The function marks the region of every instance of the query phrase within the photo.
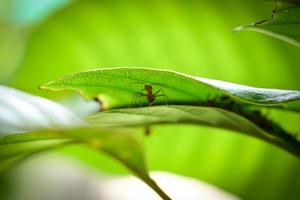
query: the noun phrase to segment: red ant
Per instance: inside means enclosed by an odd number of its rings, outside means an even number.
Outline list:
[[[168,101],[168,98],[166,94],[165,96],[163,89],[160,89],[153,93],[153,89],[152,85],[148,84],[144,84],[144,88],[140,90],[142,91],[146,91],[146,93],[140,92],[136,92],[134,95],[132,99],[131,105],[132,105],[136,102],[135,101],[137,97],[140,104],[141,105],[140,97],[143,96],[145,96],[146,97],[148,102],[149,102],[149,106],[152,106],[154,104],[157,97],[164,97],[167,105]],[[145,126],[145,134],[146,136],[150,135],[150,126],[146,125],[148,126]],[[160,93],[162,94],[159,94]]]
[[[167,105],[168,103],[168,98],[165,94],[163,90],[164,89],[160,89],[153,93],[153,89],[152,85],[148,84],[145,84],[143,89],[140,90],[142,91],[146,91],[146,93],[140,92],[136,92],[133,97],[131,104],[132,106],[135,102],[136,98],[138,98],[138,101],[141,106],[140,96],[144,96],[146,97],[148,102],[149,102],[149,106],[152,106],[154,104],[157,97],[163,97],[166,102]],[[159,94],[160,93],[162,94]]]

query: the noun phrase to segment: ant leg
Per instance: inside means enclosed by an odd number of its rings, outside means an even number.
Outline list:
[[[155,96],[160,92],[164,93],[163,90],[164,89],[160,89],[154,93],[154,97]]]
[[[166,105],[169,105],[170,100],[168,96],[164,94],[164,98],[166,102]]]
[[[132,97],[131,102],[129,108],[134,107],[134,105],[136,101],[137,94],[135,93]]]
[[[134,94],[131,100],[131,102],[129,106],[129,108],[133,107],[135,103],[137,95],[135,94]]]
[[[138,103],[141,108],[142,106],[142,104],[141,97],[145,95],[143,95],[139,94],[138,97],[138,102],[136,103]]]
[[[135,94],[133,95],[130,107],[134,107],[135,104],[139,102],[140,95],[141,97],[143,94],[139,92],[135,92],[137,93],[133,93]]]
[[[143,96],[148,96],[145,94],[140,92],[136,92],[133,97],[131,103],[130,107],[132,107],[137,103],[141,106],[142,105],[140,97]]]
[[[150,107],[155,104],[153,103],[156,101],[151,102],[149,103],[149,107]]]
[[[154,94],[156,98],[157,97],[162,96],[163,97],[166,104],[167,106],[169,101],[170,101],[169,97],[165,94],[163,89],[160,89]],[[160,92],[162,94],[157,94]]]
[[[166,105],[170,105],[168,104],[170,101],[170,100],[168,96],[164,94],[161,94],[156,96],[157,97],[163,97],[166,104]]]

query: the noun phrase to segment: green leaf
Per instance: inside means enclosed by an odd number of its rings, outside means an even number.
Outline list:
[[[272,12],[272,18],[264,20],[254,23],[236,28],[235,31],[247,30],[252,31],[263,33],[265,34],[284,41],[294,45],[300,47],[300,5],[294,5],[290,4],[289,6],[280,6]]]
[[[159,70],[144,68],[130,68],[123,67],[119,68],[111,68],[91,70],[68,75],[60,79],[49,82],[41,87],[42,89],[57,90],[63,90],[68,89],[76,91],[89,100],[96,99],[102,102],[104,108],[126,107],[139,105],[139,102],[132,102],[133,97],[144,88],[145,83],[153,86],[153,93],[161,89],[168,98],[156,98],[155,104],[167,104],[185,105],[189,104],[194,105],[200,105],[206,102],[211,98],[223,95],[228,95],[247,104],[263,106],[274,106],[296,111],[300,111],[300,91],[290,90],[266,89],[247,86],[216,80],[197,77],[173,71],[163,70]],[[146,98],[139,98],[142,105],[149,105]]]
[[[68,141],[64,140],[57,139],[41,141],[32,141],[24,142],[18,141],[18,137],[24,137],[24,134],[17,134],[15,135],[5,136],[1,138],[0,139],[1,144],[0,145],[0,173],[16,165],[21,161],[26,159],[31,156],[35,154],[49,150],[53,150],[55,148],[63,146],[68,144]],[[14,141],[18,143],[10,142],[12,143],[5,143],[7,138],[5,137],[10,137],[10,136],[14,137]]]
[[[163,67],[191,74],[260,87],[264,87],[300,90],[298,74],[300,70],[294,63],[300,63],[299,51],[291,45],[283,45],[279,42],[271,43],[259,33],[248,33],[252,37],[235,37],[229,30],[238,24],[249,22],[254,19],[259,19],[270,10],[270,4],[252,0],[240,1],[233,0],[227,1],[156,1],[149,10],[149,1],[104,1],[86,0],[73,3],[60,10],[35,27],[27,41],[26,53],[22,59],[16,75],[10,79],[10,84],[30,92],[55,99],[65,99],[71,92],[51,92],[35,90],[39,85],[66,74],[84,70],[94,66],[144,66]],[[298,158],[255,139],[235,134],[230,134],[225,130],[193,126],[184,126],[180,125],[172,125],[160,126],[152,130],[153,134],[146,142],[148,165],[154,170],[166,170],[204,180],[237,194],[243,199],[297,199],[300,195],[300,172],[300,163]],[[286,112],[278,119],[285,124],[297,127],[297,115],[294,124],[289,118],[290,112]],[[100,166],[101,160],[84,153],[78,154],[90,163],[94,161]],[[101,166],[112,172],[120,170],[109,165]]]
[[[46,130],[28,133],[16,134],[11,134],[0,138],[0,172],[14,165],[19,161],[24,159],[34,154],[47,150],[72,144],[80,144],[87,145],[94,149],[105,153],[117,160],[125,166],[157,192],[164,199],[169,199],[169,198],[150,177],[144,161],[142,150],[139,144],[132,135],[124,132],[125,131],[114,132],[97,128],[87,127],[89,128],[85,128],[54,130]]]
[[[12,132],[21,132],[44,128],[67,127],[83,124],[83,121],[77,117],[71,112],[59,104],[49,100],[39,97],[31,95],[15,89],[4,86],[0,86],[0,134],[6,134]]]
[[[194,124],[227,129],[234,131],[244,133],[259,138],[276,145],[300,157],[300,142],[293,136],[287,133],[277,125],[256,112],[249,112],[247,115],[248,119],[242,116],[223,109],[210,107],[188,106],[157,106],[152,107],[129,109],[119,109],[101,112],[97,114],[87,117],[88,122],[94,125],[107,126],[109,127],[114,126],[127,126],[131,127],[140,126],[147,126],[161,124],[174,124],[178,123],[183,124]],[[255,122],[260,124],[256,126]]]
[[[74,144],[78,144],[87,145],[91,148],[105,153],[117,160],[125,166],[157,192],[164,199],[170,199],[150,177],[144,161],[143,151],[135,137],[123,130],[114,131],[101,129],[94,127],[86,127],[86,123],[82,120],[78,118],[65,108],[56,103],[39,97],[33,96],[17,90],[0,85],[0,128],[1,132],[0,139],[0,173],[12,167],[21,161],[35,154],[56,148]],[[25,132],[13,134],[13,131],[18,132]],[[32,130],[30,133],[26,131]]]

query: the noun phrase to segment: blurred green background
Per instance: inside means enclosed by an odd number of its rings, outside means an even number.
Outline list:
[[[84,0],[80,1],[62,0],[0,0],[0,83],[59,101],[68,106],[79,96],[68,92],[52,92],[37,90],[40,85],[65,74],[98,67],[146,67],[170,69],[194,75],[260,87],[300,90],[300,82],[299,77],[300,49],[283,42],[258,33],[249,32],[233,33],[232,28],[262,19],[269,18],[275,3],[271,1],[235,0],[150,0],[146,1],[130,0]],[[188,176],[195,177],[218,186],[245,199],[300,199],[300,160],[286,152],[256,139],[227,131],[202,127],[177,125],[154,127],[152,136],[144,139],[147,162],[151,170],[165,170]],[[122,172],[126,171],[109,158],[96,155],[88,150],[71,148],[64,151],[97,168],[111,172]],[[288,129],[300,131],[299,116],[292,113],[269,113]],[[71,107],[76,110],[76,106]]]

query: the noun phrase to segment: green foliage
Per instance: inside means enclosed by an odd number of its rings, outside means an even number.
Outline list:
[[[170,103],[179,105],[190,104],[199,105],[209,100],[209,97],[214,97],[222,95],[228,95],[243,102],[256,105],[267,106],[274,106],[284,104],[284,109],[291,110],[300,111],[300,92],[291,90],[280,90],[256,88],[222,81],[214,80],[192,76],[173,71],[148,69],[144,68],[112,68],[92,70],[69,75],[41,86],[42,89],[59,90],[68,89],[77,91],[83,96],[90,100],[95,98],[105,105],[105,108],[122,107],[135,106],[130,103],[136,103],[130,101],[136,92],[144,90],[144,85],[148,84],[154,87],[153,93],[162,88],[167,97],[168,96]],[[156,102],[159,104],[167,104],[166,99],[161,98]],[[288,103],[290,101],[296,101],[296,107],[294,103],[291,108]],[[149,103],[144,100],[144,105]]]
[[[272,14],[272,18],[264,20],[244,26],[236,28],[235,31],[246,30],[260,32],[273,37],[284,41],[294,45],[300,48],[300,6],[296,4],[297,5],[290,4],[286,5],[286,3],[281,2],[277,8],[273,10]]]
[[[157,117],[152,123],[174,123],[178,122],[195,123],[195,118],[198,123],[207,125],[220,127],[250,134],[280,146],[300,156],[300,143],[294,138],[278,126],[269,121],[265,118],[257,111],[246,110],[246,107],[250,105],[273,106],[279,106],[285,103],[285,109],[290,109],[287,102],[296,101],[299,105],[300,91],[287,90],[262,89],[215,80],[206,79],[183,74],[172,71],[147,69],[143,68],[112,68],[110,69],[100,69],[77,73],[66,76],[58,80],[52,81],[42,86],[43,89],[58,90],[69,89],[77,91],[88,99],[97,99],[106,107],[128,107],[137,106],[139,102],[143,101],[142,105],[148,105],[152,102],[147,102],[146,93],[136,93],[142,90],[145,90],[144,85],[156,86],[154,92],[159,90],[163,91],[162,97],[168,97],[159,99],[159,104],[169,104],[182,105],[191,104],[201,106],[207,106],[229,110],[229,112],[219,109],[210,109],[198,107],[160,107],[153,110],[149,109],[124,110],[112,111],[120,114],[112,118],[111,113],[107,113],[100,115],[99,125],[105,125],[107,119],[109,124],[122,125],[121,120],[124,124],[147,125],[151,122],[153,115]],[[261,129],[243,118],[242,115],[261,127]],[[138,102],[130,102],[130,99],[138,98]],[[229,98],[231,97],[239,100],[241,102],[235,102]],[[294,106],[292,109],[299,111],[300,107]],[[132,114],[131,117],[122,115],[122,113],[128,114]],[[154,96],[154,103],[159,98]],[[230,97],[219,97],[223,95],[229,95]],[[209,96],[214,96],[214,99],[208,99]],[[240,116],[230,113],[234,112],[242,116]],[[146,96],[135,96],[142,94]],[[108,114],[109,119],[105,118]],[[189,118],[186,118],[188,113]]]
[[[83,144],[93,149],[106,153],[120,162],[151,187],[160,195],[165,199],[170,199],[157,185],[149,176],[144,160],[142,150],[136,139],[132,135],[120,130],[115,130],[115,132],[94,127],[90,127],[84,122],[72,115],[69,111],[58,104],[42,98],[34,96],[6,87],[1,86],[1,96],[0,107],[1,113],[0,124],[6,125],[2,132],[0,139],[0,172],[7,170],[19,162],[37,153],[72,144]],[[19,132],[14,134],[13,130]],[[22,109],[22,105],[27,107]],[[59,125],[54,122],[59,122]]]
[[[226,110],[214,107],[184,106],[157,106],[159,107],[154,107],[130,109],[120,109],[102,112],[88,117],[89,123],[102,126],[116,127],[121,126],[130,127],[143,126],[148,127],[149,125],[168,124],[194,124],[227,129],[237,132],[244,133],[259,138],[283,148],[300,157],[300,142],[294,137],[285,132],[283,129],[264,118],[256,112],[251,113],[247,116],[249,120],[246,119],[242,116]]]
[[[75,124],[81,125],[83,121],[77,117],[71,112],[62,106],[56,103],[49,100],[28,94],[15,89],[4,86],[0,86],[0,109],[1,113],[0,124],[1,125],[0,136],[5,133],[16,132],[21,132],[44,128],[65,127],[72,126]]]
[[[26,138],[26,135],[22,134],[18,134],[4,137],[6,136],[0,138],[0,151],[1,149],[0,158],[0,173],[2,173],[7,170],[19,163],[23,160],[30,157],[31,156],[38,153],[49,150],[59,147],[61,147],[68,144],[68,141],[64,140],[54,140],[56,139],[43,141],[41,140],[36,142],[23,140],[22,139]],[[14,140],[14,142],[8,142],[5,140],[10,139]]]
[[[59,147],[63,147],[72,144],[84,144],[91,148],[105,153],[117,160],[134,173],[135,175],[146,183],[165,199],[170,199],[149,176],[144,160],[141,148],[133,136],[123,132],[114,132],[97,128],[78,128],[76,129],[47,130],[43,130],[35,132],[15,134],[11,134],[0,138],[0,159],[1,165],[0,172],[5,170],[13,166],[20,161],[37,153]]]
[[[86,0],[82,1],[74,1],[38,23],[19,31],[20,35],[26,39],[26,47],[15,74],[6,76],[15,70],[7,65],[1,65],[1,75],[7,84],[30,93],[53,98],[76,110],[77,106],[73,93],[38,90],[38,86],[50,80],[54,80],[62,75],[95,67],[128,66],[137,66],[169,69],[199,76],[228,81],[259,87],[300,90],[299,79],[299,52],[292,46],[276,40],[270,39],[262,34],[254,34],[248,31],[241,34],[232,34],[233,27],[253,21],[270,17],[274,2],[265,1],[241,0],[213,1],[209,0],[199,1],[174,0],[158,1],[124,1],[120,0],[106,1]],[[300,159],[267,143],[222,129],[217,129],[191,125],[157,125],[151,128],[151,136],[144,139],[146,156],[150,170],[164,170],[197,178],[215,185],[238,195],[244,199],[298,199],[300,182]],[[68,151],[69,154],[96,168],[115,173],[124,172],[118,164],[96,153],[74,147]],[[271,109],[264,113],[269,118],[274,120],[292,133],[300,132],[299,117],[297,113]],[[6,41],[17,41],[5,46],[12,47],[2,49],[1,53],[10,53],[11,60],[19,57],[13,49],[21,47],[15,34],[6,34],[12,38],[2,38]],[[139,90],[143,88],[141,84],[133,88]],[[20,9],[25,7],[18,4]]]

